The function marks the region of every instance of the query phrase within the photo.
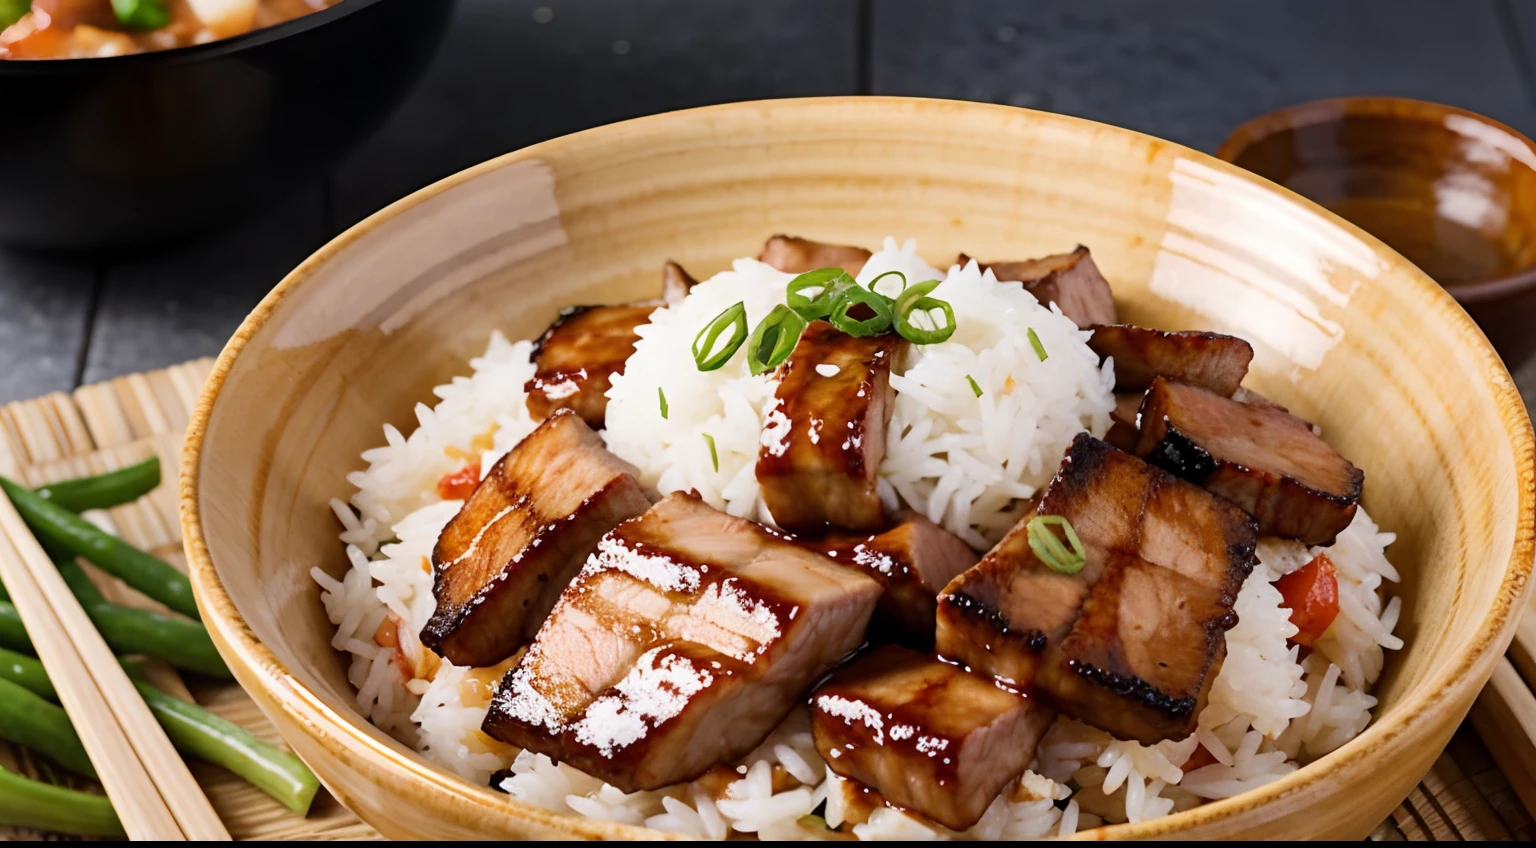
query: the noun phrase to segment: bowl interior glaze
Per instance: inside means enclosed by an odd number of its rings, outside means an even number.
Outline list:
[[[399,202],[347,232],[301,266],[252,313],[219,360],[193,420],[182,482],[184,533],[204,616],[240,680],[340,799],[388,836],[640,836],[645,830],[559,818],[455,779],[372,727],[359,714],[309,569],[340,575],[346,563],[327,500],[351,494],[344,479],[387,422],[409,431],[413,407],[481,350],[492,330],[520,339],[539,333],[563,305],[654,297],[663,261],[673,257],[701,278],[756,250],[774,231],[876,247],[885,235],[915,236],[929,261],[947,264],[956,253],[1023,258],[1088,245],[1116,292],[1123,320],[1173,329],[1199,328],[1240,334],[1257,350],[1248,385],[1320,424],[1331,442],[1366,471],[1365,503],[1376,521],[1399,534],[1388,555],[1402,573],[1404,651],[1389,657],[1374,726],[1343,749],[1263,789],[1158,821],[1107,828],[1096,836],[1363,836],[1404,797],[1447,741],[1511,634],[1532,560],[1531,427],[1507,372],[1465,313],[1424,274],[1351,225],[1228,164],[1167,142],[1086,121],[1006,107],[894,98],[833,98],[736,104],[640,119],[551,141],[480,165]]]

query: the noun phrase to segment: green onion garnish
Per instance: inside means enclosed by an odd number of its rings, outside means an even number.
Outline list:
[[[1065,574],[1075,574],[1083,568],[1086,560],[1085,549],[1069,521],[1061,515],[1038,515],[1030,519],[1026,527],[1030,548],[1043,563],[1054,571]],[[1052,526],[1060,527],[1066,536],[1066,543],[1052,530]]]
[[[699,371],[711,371],[719,369],[733,356],[747,338],[748,332],[745,306],[744,302],[738,302],[723,311],[698,333],[694,341],[692,351]],[[717,350],[716,343],[727,328],[731,330],[731,336]]]
[[[661,416],[664,420],[668,418],[669,407],[664,391],[661,387],[658,387],[658,394]]]
[[[859,338],[875,336],[888,330],[892,324],[892,310],[891,301],[880,294],[856,286],[842,291],[828,319],[832,325],[846,334]],[[871,317],[862,320],[852,317],[849,312],[860,306],[866,307],[872,313]]]
[[[900,280],[903,292],[908,284],[905,274],[897,270],[892,270],[884,272],[877,276],[869,283],[867,287],[870,291],[881,295],[894,302],[896,296],[901,295],[899,290],[895,296],[886,295],[878,291],[877,286],[882,279],[889,276],[897,276]]]
[[[930,280],[907,287],[895,302],[893,320],[898,333],[912,343],[922,345],[939,343],[949,339],[956,330],[956,318],[949,302],[926,296],[941,284],[939,280]],[[927,315],[929,310],[940,309],[946,318],[945,324],[930,328],[919,327],[913,320],[915,314]]]
[[[1048,355],[1035,330],[1032,327],[1027,330],[1027,336],[1039,360],[1043,362],[1048,359]]]
[[[806,319],[788,306],[779,304],[756,327],[748,343],[748,362],[751,374],[758,375],[777,367],[789,358],[807,325]]]
[[[149,30],[163,28],[171,22],[171,14],[164,0],[110,0],[116,18],[123,26],[134,29]]]
[[[978,398],[982,397],[983,391],[974,379],[970,375],[966,375],[966,379],[969,384],[974,395]]]
[[[801,274],[787,284],[786,297],[788,306],[808,321],[826,317],[830,315],[842,290],[851,286],[857,286],[856,281],[841,268],[821,268]]]
[[[718,455],[714,438],[710,435],[706,433],[703,437],[709,448],[714,471],[718,473],[719,469]]]

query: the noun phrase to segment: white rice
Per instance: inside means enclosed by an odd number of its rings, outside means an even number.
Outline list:
[[[417,406],[418,427],[407,436],[386,425],[385,445],[363,453],[366,468],[347,477],[356,490],[348,502],[332,501],[350,566],[339,580],[313,569],[339,650],[347,653],[360,712],[434,762],[482,786],[496,770],[511,769],[501,788],[525,802],[566,814],[624,822],[694,837],[824,838],[832,834],[808,815],[820,808],[826,821],[861,839],[1028,839],[1067,835],[1105,823],[1148,820],[1263,785],[1344,744],[1367,726],[1376,701],[1367,691],[1381,671],[1384,649],[1396,649],[1400,599],[1383,602],[1382,583],[1399,577],[1383,553],[1394,537],[1379,530],[1363,510],[1327,551],[1338,571],[1340,616],[1306,659],[1286,641],[1296,632],[1273,581],[1305,564],[1320,550],[1272,538],[1260,541],[1260,564],[1236,599],[1239,624],[1226,634],[1228,653],[1193,736],[1148,747],[1061,717],[1042,740],[1030,771],[995,801],[975,827],[958,834],[890,807],[859,814],[846,785],[826,768],[812,744],[805,713],[798,710],[737,769],[738,777],[627,794],[572,767],[497,743],[479,731],[487,694],[469,673],[424,651],[416,636],[434,610],[429,557],[439,532],[460,506],[437,496],[436,481],[478,456],[484,470],[533,429],[522,386],[533,374],[528,342],[510,343],[497,333],[467,375],[435,389],[436,407]],[[1012,505],[1045,484],[1075,432],[1107,428],[1112,376],[1083,344],[1087,335],[1013,284],[999,283],[972,264],[942,273],[918,259],[913,243],[888,241],[860,275],[861,283],[894,268],[913,281],[944,279],[935,293],[952,303],[960,330],[947,343],[914,348],[892,379],[897,395],[881,477],[882,497],[909,504],[981,548],[1013,524]],[[657,310],[609,397],[607,445],[643,470],[644,482],[663,491],[691,489],[732,514],[767,520],[753,471],[774,381],[748,374],[741,353],[718,372],[698,373],[689,348],[698,329],[731,303],[745,301],[750,326],[782,299],[789,276],[748,258],[697,287],[680,305]],[[1216,762],[1183,772],[1198,745]],[[1031,327],[1049,355],[1041,362],[1026,337]],[[665,390],[669,416],[661,418],[656,388]],[[712,463],[704,434],[714,437],[719,468]],[[773,792],[775,769],[788,788]]]

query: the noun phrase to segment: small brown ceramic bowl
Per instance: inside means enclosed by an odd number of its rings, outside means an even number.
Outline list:
[[[1235,129],[1216,155],[1305,196],[1377,236],[1446,287],[1480,325],[1512,369],[1536,351],[1536,153],[1534,142],[1502,123],[1459,108],[1416,100],[1380,97],[1347,97],[1305,103],[1268,113]]]
[[[481,351],[493,329],[513,339],[535,337],[565,304],[619,302],[653,296],[663,262],[672,257],[708,275],[758,250],[767,234],[789,231],[841,243],[879,245],[885,235],[916,236],[925,257],[943,263],[962,251],[985,256],[1037,256],[1089,244],[1128,322],[1171,328],[1197,327],[1244,336],[1256,348],[1248,385],[1321,425],[1331,443],[1366,471],[1364,502],[1374,520],[1399,535],[1387,553],[1401,573],[1403,650],[1389,654],[1373,724],[1342,748],[1262,788],[1161,819],[1093,830],[1085,838],[1362,838],[1392,811],[1440,753],[1509,642],[1527,594],[1536,517],[1536,466],[1530,422],[1507,371],[1477,328],[1438,285],[1383,244],[1304,199],[1212,157],[1157,139],[1080,119],[984,104],[893,98],[834,98],[734,104],[643,118],[546,142],[487,162],[419,191],[352,228],[297,268],[251,314],[220,356],[190,426],[181,482],[184,537],[203,618],[236,677],[336,797],[387,836],[423,838],[656,837],[640,827],[562,817],[454,777],[363,719],[310,569],[341,575],[348,566],[328,499],[348,496],[361,451],[382,443],[381,425],[414,428],[413,408]]]

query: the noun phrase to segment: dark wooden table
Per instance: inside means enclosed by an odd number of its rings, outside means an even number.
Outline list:
[[[1264,4],[1209,0],[1057,0],[944,2],[909,0],[460,0],[456,19],[426,77],[380,133],[325,179],[239,227],[150,253],[71,257],[0,251],[0,403],[215,353],[251,306],[294,265],[348,225],[418,187],[494,155],[560,134],[638,115],[731,100],[860,92],[977,99],[1064,112],[1129,127],[1212,151],[1236,123],[1271,108],[1311,98],[1355,92],[1401,95],[1456,103],[1536,133],[1536,87],[1529,58],[1536,49],[1536,3],[1511,0],[1296,0]],[[1536,399],[1536,367],[1520,380]]]

